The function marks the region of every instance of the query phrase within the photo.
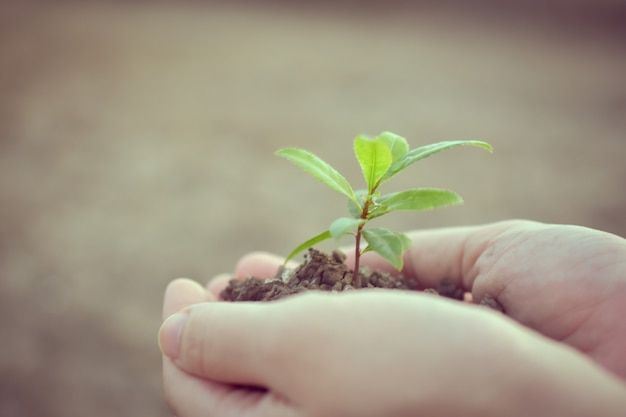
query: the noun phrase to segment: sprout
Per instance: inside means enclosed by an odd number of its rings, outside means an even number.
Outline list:
[[[360,256],[369,251],[375,251],[397,269],[401,270],[403,266],[403,255],[412,243],[408,236],[385,228],[365,227],[369,221],[396,210],[410,210],[414,211],[427,210],[462,203],[462,197],[450,190],[434,188],[416,188],[383,195],[378,191],[381,185],[414,163],[437,153],[457,146],[470,145],[483,148],[491,152],[493,148],[486,142],[471,140],[439,142],[410,150],[406,139],[391,132],[383,132],[378,137],[357,136],[354,141],[354,150],[368,188],[355,191],[343,175],[327,163],[312,153],[302,149],[294,148],[279,149],[275,154],[290,161],[331,188],[347,197],[349,217],[341,217],[332,222],[327,230],[309,239],[298,246],[287,256],[285,263],[304,250],[330,238],[338,239],[346,235],[353,235],[356,241],[352,282],[357,285]],[[362,238],[367,242],[367,247],[361,248]]]

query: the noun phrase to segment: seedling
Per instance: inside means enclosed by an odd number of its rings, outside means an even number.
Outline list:
[[[486,142],[472,140],[439,142],[410,150],[406,139],[391,132],[384,132],[377,137],[357,136],[354,141],[354,151],[366,181],[367,189],[354,190],[347,180],[337,170],[315,155],[303,149],[293,148],[280,149],[275,154],[290,161],[331,188],[347,197],[349,217],[341,217],[333,221],[327,230],[313,237],[296,247],[286,258],[286,262],[304,250],[330,238],[338,239],[346,235],[353,235],[355,239],[354,265],[352,283],[358,285],[360,256],[369,251],[375,251],[400,271],[403,266],[403,255],[412,243],[407,235],[384,228],[365,228],[366,224],[376,218],[396,210],[405,210],[420,211],[462,203],[462,197],[450,190],[434,188],[416,188],[384,195],[379,192],[380,186],[413,163],[439,152],[461,145],[470,145],[483,148],[491,152],[493,148]],[[367,241],[367,246],[362,248],[361,239]]]

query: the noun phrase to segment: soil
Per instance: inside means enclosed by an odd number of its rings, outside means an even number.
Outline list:
[[[373,288],[421,291],[462,301],[466,292],[450,279],[443,279],[438,288],[428,288],[420,289],[417,281],[401,276],[393,276],[388,273],[363,267],[359,271],[357,279],[353,280],[353,271],[344,263],[345,255],[339,251],[335,251],[329,254],[310,248],[302,264],[294,269],[279,268],[275,276],[270,279],[262,279],[255,277],[248,277],[242,280],[232,279],[219,296],[226,301],[270,301],[311,290],[338,292],[360,289]],[[492,295],[488,294],[478,303],[504,313],[503,308]]]

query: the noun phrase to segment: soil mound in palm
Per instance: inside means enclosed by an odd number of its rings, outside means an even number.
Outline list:
[[[310,248],[302,264],[293,270],[279,269],[275,277],[271,279],[262,279],[251,277],[240,280],[233,279],[220,295],[225,301],[266,301],[275,300],[290,295],[311,290],[333,291],[338,292],[364,288],[380,288],[419,291],[416,281],[400,276],[393,276],[387,273],[361,267],[357,279],[353,281],[353,272],[344,262],[346,256],[337,250],[330,255]],[[463,291],[449,280],[444,280],[438,289],[426,289],[425,291],[457,299],[463,299]]]

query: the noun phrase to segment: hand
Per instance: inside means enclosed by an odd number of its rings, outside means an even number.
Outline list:
[[[334,296],[310,294],[268,304],[214,303],[194,306],[184,314],[172,316],[161,333],[162,348],[175,359],[164,358],[165,383],[170,403],[180,416],[207,415],[412,415],[417,412],[448,412],[442,415],[502,414],[501,405],[510,416],[514,408],[526,414],[529,396],[546,411],[554,402],[562,406],[574,399],[581,403],[589,394],[593,410],[579,406],[575,409],[583,415],[604,405],[603,411],[620,410],[614,399],[624,395],[624,386],[571,350],[550,342],[493,312],[427,295],[363,291]],[[498,281],[495,267],[480,269],[481,259],[510,246],[516,236],[523,241],[524,229],[529,228],[531,236],[543,237],[535,228],[553,228],[529,223],[508,223],[476,228],[453,229],[415,234],[416,245],[433,254],[425,262],[407,262],[406,275],[416,274],[423,285],[432,286],[444,276],[456,279],[477,296],[487,292],[494,293],[509,312],[516,302],[503,301],[502,294],[480,279]],[[196,283],[179,279],[171,284],[166,295],[165,316],[191,304],[214,298]],[[275,260],[255,255],[244,259],[238,266],[238,275],[272,276]],[[172,342],[172,325],[185,317],[188,321],[180,338],[181,347]],[[214,295],[224,284],[224,276],[208,285]],[[459,261],[449,272],[443,269],[446,259]],[[596,238],[616,243],[620,240],[602,234]],[[534,354],[523,351],[522,346],[533,346]],[[256,385],[266,390],[251,390],[243,385]],[[466,259],[473,254],[477,255],[472,263]],[[581,229],[595,237],[596,232]],[[369,258],[371,265],[380,260]],[[488,402],[488,412],[481,408]],[[465,255],[457,251],[463,246]],[[420,331],[407,332],[411,327]],[[437,247],[437,242],[449,245]],[[537,388],[528,390],[530,383]]]
[[[406,253],[404,274],[415,279],[424,287],[436,287],[443,278],[449,278],[466,291],[470,291],[474,300],[480,300],[487,294],[493,295],[503,307],[508,316],[550,338],[567,344],[586,354],[610,371],[626,380],[626,326],[623,321],[626,316],[626,240],[611,234],[578,226],[550,225],[526,221],[508,221],[489,225],[422,231],[411,234],[414,242],[410,250]],[[371,267],[392,271],[389,265],[371,252],[362,263]],[[346,262],[353,262],[353,256],[349,255]]]

